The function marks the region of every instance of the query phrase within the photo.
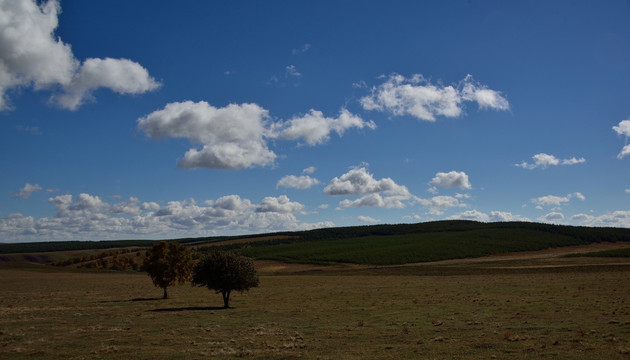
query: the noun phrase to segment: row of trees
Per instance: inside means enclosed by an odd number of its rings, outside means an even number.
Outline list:
[[[242,292],[259,285],[259,280],[252,259],[231,253],[216,250],[208,253],[196,263],[192,260],[192,255],[186,246],[175,242],[162,241],[154,244],[144,262],[144,266],[155,286],[163,289],[163,299],[168,298],[168,287],[178,284],[183,284],[191,281],[193,286],[205,287],[222,294],[225,309],[229,307],[230,292],[235,291]]]

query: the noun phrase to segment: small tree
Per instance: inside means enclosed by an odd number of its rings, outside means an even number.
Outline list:
[[[161,241],[157,243],[152,247],[144,261],[144,268],[148,273],[156,287],[162,287],[164,292],[163,299],[168,299],[167,287],[177,284],[183,284],[190,281],[193,264],[190,252],[184,245],[174,242]]]
[[[258,287],[259,281],[252,259],[227,252],[218,251],[214,250],[200,260],[194,267],[192,285],[203,286],[222,294],[224,304],[224,308],[229,308],[229,300],[231,291],[234,290],[242,292],[254,287]]]

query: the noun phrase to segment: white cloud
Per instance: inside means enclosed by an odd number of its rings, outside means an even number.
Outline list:
[[[140,64],[124,59],[88,59],[82,64],[74,57],[70,45],[66,44],[53,33],[58,26],[58,18],[61,8],[57,1],[51,0],[38,4],[32,0],[5,0],[0,2],[0,77],[0,110],[10,109],[7,91],[20,87],[32,87],[36,90],[61,88],[65,93],[59,96],[53,95],[53,99],[66,108],[74,110],[81,104],[84,98],[89,97],[92,90],[101,87],[107,88],[122,94],[136,94],[156,89],[159,85]]]
[[[380,222],[380,220],[372,218],[373,217],[365,216],[358,216],[357,219],[358,221],[368,223],[376,223]]]
[[[67,86],[65,86],[65,94],[56,97],[57,102],[64,107],[71,110],[75,110],[84,103],[85,99],[92,99],[91,91],[101,88],[107,88],[119,94],[139,94],[159,88],[160,84],[150,77],[147,70],[137,63],[126,59],[113,59],[109,58],[101,59],[90,58],[85,61],[78,72]]]
[[[441,172],[437,173],[430,183],[434,188],[452,188],[471,189],[472,187],[469,181],[468,175],[464,172],[451,171],[447,173]]]
[[[311,177],[307,175],[299,176],[289,175],[284,177],[279,180],[276,187],[285,187],[299,189],[306,189],[310,188],[315,185],[319,184],[319,180],[315,178]]]
[[[304,174],[313,174],[316,170],[317,169],[313,166],[311,166],[306,168],[301,172]]]
[[[204,101],[198,102],[186,101],[167,104],[164,109],[155,111],[145,117],[138,119],[138,127],[151,137],[156,139],[164,137],[184,138],[193,143],[204,145],[200,150],[193,148],[187,151],[183,159],[179,161],[178,166],[185,168],[210,168],[229,169],[246,168],[254,166],[264,166],[272,164],[277,156],[268,148],[264,137],[266,132],[265,122],[268,117],[268,111],[255,104],[231,104],[222,108],[215,108]]]
[[[475,81],[470,73],[463,81],[461,85],[461,95],[463,100],[476,102],[481,109],[491,108],[497,110],[509,110],[509,103],[499,92],[486,88],[488,87]]]
[[[361,197],[355,200],[351,200],[347,199],[340,201],[339,206],[341,208],[357,207],[358,208],[367,207],[394,208],[398,208],[398,209],[406,207],[405,201],[409,200],[411,198],[408,196],[383,196],[377,193],[373,193]]]
[[[562,222],[565,218],[563,214],[558,212],[552,212],[538,218],[539,221],[547,223],[553,223],[557,224]]]
[[[630,119],[628,120],[624,120],[620,122],[617,126],[613,126],[613,130],[619,135],[622,135],[626,137],[630,137]]]
[[[406,208],[406,202],[414,200],[415,197],[410,193],[406,187],[395,183],[391,178],[386,178],[379,180],[374,179],[373,175],[364,167],[359,168],[354,168],[341,176],[333,178],[324,189],[324,193],[328,195],[339,196],[346,196],[353,195],[362,197],[355,200],[345,199],[339,203],[339,208],[358,207]]]
[[[295,214],[300,214],[304,206],[297,202],[292,201],[286,196],[266,197],[258,205],[237,195],[229,195],[199,204],[193,199],[181,201],[171,201],[161,206],[154,202],[143,202],[134,196],[127,200],[114,203],[105,202],[98,196],[83,193],[76,197],[69,195],[61,195],[49,199],[49,203],[55,207],[55,216],[38,218],[28,217],[16,212],[0,219],[0,238],[21,241],[106,239],[137,237],[171,237],[206,236],[214,234],[218,231],[227,232],[255,232],[301,230],[334,226],[332,222],[305,223],[298,220]]]
[[[265,212],[288,213],[295,213],[301,211],[305,206],[297,202],[291,202],[286,195],[282,195],[278,197],[265,197],[262,201],[258,206],[257,209],[258,212]]]
[[[581,225],[585,226],[604,227],[621,227],[630,228],[630,211],[613,211],[615,212],[603,214],[599,216],[595,216],[584,214],[577,214],[571,217],[571,220],[577,221]]]
[[[462,112],[462,103],[466,101],[471,102],[476,102],[481,109],[489,108],[497,110],[509,110],[509,103],[499,92],[489,89],[484,85],[477,83],[470,74],[456,86],[448,86],[434,85],[420,74],[416,74],[409,78],[394,73],[382,84],[377,87],[373,87],[371,95],[361,98],[360,102],[365,110],[388,111],[397,116],[406,115],[413,116],[420,120],[435,121],[437,116],[458,117]]]
[[[374,179],[373,175],[369,173],[365,167],[354,168],[341,176],[333,178],[323,191],[328,195],[361,195],[381,193],[385,193],[391,195],[410,196],[408,189],[404,186],[398,185],[390,178],[386,178],[379,180]]]
[[[26,183],[24,187],[20,189],[19,193],[15,194],[14,197],[25,199],[28,198],[34,193],[42,190],[42,187],[37,184],[31,185],[33,184],[27,183]]]
[[[587,162],[585,158],[579,158],[574,157],[567,159],[559,159],[552,155],[547,154],[543,153],[539,153],[531,157],[535,161],[531,163],[523,162],[514,166],[521,167],[527,169],[532,170],[539,167],[546,168],[550,166],[567,165],[574,165]]]
[[[281,139],[294,140],[302,139],[309,145],[315,145],[324,143],[328,141],[330,137],[330,133],[334,131],[341,137],[347,129],[354,127],[361,129],[365,127],[375,130],[376,126],[372,121],[367,122],[345,109],[341,110],[339,116],[336,118],[325,117],[321,111],[311,109],[309,113],[303,116],[293,118],[284,123],[278,123],[274,125],[274,136]]]
[[[626,139],[626,143],[628,141],[627,140],[630,136],[630,120],[622,120],[617,126],[613,126],[613,130],[619,135],[623,135]],[[630,155],[630,145],[626,144],[618,155],[617,158],[622,159],[627,156]]]
[[[627,156],[630,155],[630,145],[625,145],[622,149],[622,150],[618,155],[617,157],[620,159],[622,159]]]
[[[492,211],[488,214],[481,212],[477,210],[470,210],[459,213],[448,218],[450,219],[469,220],[483,222],[499,222],[520,221],[524,221],[529,222],[531,221],[527,218],[519,215],[515,215],[510,212]]]
[[[217,108],[204,101],[196,102],[186,101],[167,104],[163,109],[155,111],[144,117],[138,119],[138,127],[150,137],[156,139],[167,137],[186,139],[193,144],[200,144],[201,148],[190,148],[177,165],[181,168],[192,168],[236,169],[272,165],[277,156],[268,148],[267,139],[297,140],[301,138],[311,145],[321,144],[327,140],[331,131],[335,131],[340,137],[349,127],[373,127],[371,123],[367,123],[343,109],[338,118],[326,118],[320,111],[312,110],[308,115],[283,122],[271,123],[267,110],[254,103],[230,104],[222,108]]]
[[[562,197],[561,196],[549,195],[531,199],[532,202],[538,206],[536,207],[540,209],[544,206],[560,206],[565,204],[569,202],[572,198],[576,198],[582,201],[586,200],[585,199],[584,195],[579,192],[576,192]]]
[[[460,202],[458,198],[451,196],[436,196],[429,199],[425,199],[419,198],[415,199],[422,205],[430,209],[430,214],[434,216],[442,215],[446,209],[457,207],[465,207],[466,205]]]

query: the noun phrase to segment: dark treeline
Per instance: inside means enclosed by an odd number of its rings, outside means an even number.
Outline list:
[[[54,252],[61,251],[104,249],[127,247],[147,247],[152,246],[155,241],[151,240],[114,240],[110,241],[105,240],[101,241],[62,241],[56,242],[52,241],[48,242],[17,243],[7,244],[0,244],[0,254],[21,253]]]
[[[485,223],[461,220],[446,220],[439,221],[409,224],[353,226],[347,227],[324,228],[305,231],[268,233],[238,236],[226,236],[172,239],[167,241],[175,241],[191,246],[214,245],[226,250],[231,250],[247,247],[254,247],[326,240],[337,240],[366,237],[381,236],[393,236],[415,234],[430,234],[443,233],[497,231],[507,234],[514,233],[516,238],[520,232],[535,232],[551,234],[567,239],[571,239],[570,244],[586,244],[596,242],[605,242],[630,241],[630,229],[622,228],[603,228],[556,225],[527,222],[505,222]],[[0,254],[44,252],[116,248],[125,247],[150,247],[158,240],[119,240],[107,241],[71,241],[0,244]],[[236,244],[219,245],[222,241],[250,239],[253,241]],[[551,246],[563,246],[563,243],[551,244]],[[267,236],[270,240],[256,240]],[[198,249],[203,252],[204,248]]]

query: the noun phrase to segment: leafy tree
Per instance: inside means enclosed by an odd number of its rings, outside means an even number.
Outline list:
[[[242,292],[254,287],[258,287],[259,281],[252,259],[231,253],[214,250],[209,253],[198,262],[194,267],[192,285],[203,286],[222,294],[225,308],[229,308],[229,300],[231,291],[234,290]]]
[[[148,273],[152,280],[155,286],[163,288],[164,293],[163,300],[168,298],[167,288],[178,283],[183,284],[190,281],[193,264],[190,252],[184,245],[174,242],[161,241],[157,243],[152,247],[144,261],[144,268]]]

